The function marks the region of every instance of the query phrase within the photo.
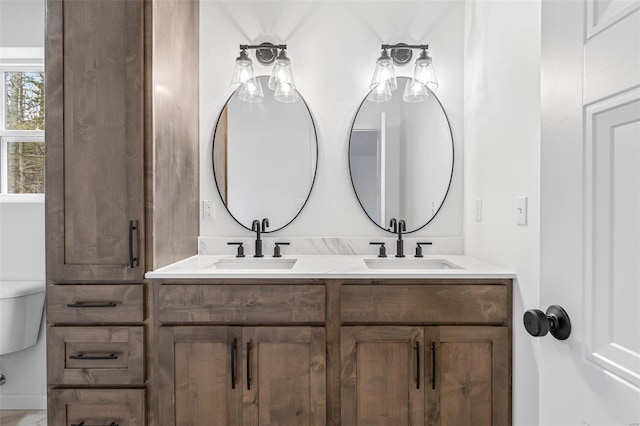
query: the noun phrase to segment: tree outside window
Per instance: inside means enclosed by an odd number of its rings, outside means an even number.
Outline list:
[[[0,131],[0,171],[2,175],[2,193],[13,194],[44,193],[44,177],[45,155],[44,130],[44,73],[40,71],[6,69],[2,70],[3,114]]]

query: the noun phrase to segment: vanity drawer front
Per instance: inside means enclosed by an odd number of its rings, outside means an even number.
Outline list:
[[[78,324],[97,323],[110,323],[117,324],[142,322],[144,318],[143,299],[143,284],[123,285],[113,285],[109,284],[91,285],[79,284],[81,285],[58,285],[50,286],[47,293],[48,305],[47,317],[50,323]]]
[[[143,389],[56,389],[50,391],[50,398],[48,406],[48,424],[55,426],[92,425],[143,426],[146,424],[144,411],[145,401],[145,394]]]
[[[48,363],[49,383],[55,385],[107,385],[144,384],[144,334],[142,325],[133,327],[49,327]]]
[[[247,324],[251,323],[270,324],[293,323],[320,323],[325,321],[325,289],[323,285],[216,285],[211,284],[195,285],[178,285],[166,284],[159,287],[159,321],[167,323],[210,323]]]
[[[399,285],[343,285],[341,291],[341,321],[348,323],[457,324],[504,324],[508,322],[510,301],[508,287],[503,285]]]

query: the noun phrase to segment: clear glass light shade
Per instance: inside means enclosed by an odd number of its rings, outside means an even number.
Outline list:
[[[248,81],[254,78],[254,73],[251,59],[247,58],[243,58],[241,54],[241,57],[237,58],[235,66],[233,72],[230,87],[235,90],[244,84]]]
[[[407,81],[404,92],[403,96],[403,100],[406,102],[415,103],[425,101],[429,96],[429,91],[427,86],[416,80],[410,80],[412,81]]]
[[[274,99],[277,101],[287,103],[293,103],[299,101],[299,96],[294,86],[286,82],[279,82],[276,87],[274,95]]]
[[[380,57],[376,62],[376,66],[372,80],[370,86],[372,89],[382,83],[387,83],[388,88],[391,90],[395,90],[397,87],[397,81],[395,75],[394,67],[391,59],[389,58]]]
[[[275,60],[275,63],[267,86],[273,90],[277,90],[278,84],[285,83],[289,85],[295,90],[295,84],[290,59],[286,56],[283,58],[279,58]]]
[[[431,89],[437,88],[439,84],[438,84],[433,62],[431,57],[425,56],[427,57],[420,57],[416,62],[413,78],[413,80],[421,83],[427,86]]]
[[[391,100],[392,96],[390,85],[391,84],[387,81],[379,84],[372,89],[367,98],[369,101],[378,103],[385,102]]]
[[[264,98],[263,88],[260,81],[256,78],[252,78],[244,83],[239,90],[239,97],[242,101],[249,102],[262,102]]]

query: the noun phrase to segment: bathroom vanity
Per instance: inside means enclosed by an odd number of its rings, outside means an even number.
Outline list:
[[[359,424],[510,425],[511,353],[511,273],[461,256],[426,258],[431,264],[467,265],[467,269],[411,269],[423,259],[402,259],[407,269],[398,267],[395,259],[379,259],[368,256],[295,256],[291,258],[259,260],[261,269],[251,269],[256,259],[234,259],[227,256],[198,256],[147,274],[153,295],[154,322],[150,350],[156,354],[151,369],[157,418],[162,425],[205,424],[264,424],[355,425]],[[267,269],[269,263],[288,261],[296,261],[290,269]],[[389,269],[369,269],[366,262],[377,265],[389,261]],[[248,269],[230,269],[229,264],[245,263]]]

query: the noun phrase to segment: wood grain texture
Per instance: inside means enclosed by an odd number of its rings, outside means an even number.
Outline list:
[[[343,285],[341,292],[341,321],[347,323],[436,324],[502,324],[508,321],[508,287],[499,285],[401,285]]]
[[[143,17],[141,0],[129,1],[121,0],[109,1],[53,0],[47,3],[47,38],[53,40],[47,44],[46,82],[47,168],[47,275],[50,280],[67,279],[107,280],[111,279],[142,280],[144,266],[129,269],[129,220],[143,220],[143,94]],[[140,239],[135,238],[142,257],[145,252]]]
[[[340,356],[340,287],[341,283],[338,281],[327,281],[326,288],[327,307],[326,322],[327,344],[326,342],[327,364],[327,425],[340,425],[340,389],[341,385],[340,378],[341,371]]]
[[[199,35],[199,1],[164,0],[152,2],[151,32],[152,58],[149,65],[153,76],[152,111],[153,120],[150,137],[153,149],[146,161],[147,190],[146,213],[148,222],[149,269],[154,270],[190,256],[197,254],[197,238],[199,234]]]
[[[48,355],[49,360],[48,381],[50,385],[144,385],[144,371],[143,346],[144,342],[143,327],[50,327]],[[91,355],[115,355],[119,358],[113,360],[73,360],[68,357],[80,354]]]
[[[141,389],[55,389],[50,391],[50,403],[48,409],[48,426],[67,426],[84,422],[88,425],[108,425],[114,422],[122,426],[146,426],[144,407],[145,390]]]
[[[252,384],[249,390],[246,385],[246,368],[244,372],[243,425],[248,426],[270,425],[275,426],[301,425],[318,426],[326,426],[326,334],[324,328],[316,327],[248,327],[243,329],[243,348],[245,360],[247,355],[247,343],[253,345],[250,356]]]
[[[343,327],[341,333],[342,392],[341,422],[346,425],[424,425],[425,395],[422,376],[424,369],[424,331],[423,327],[375,326],[364,327]],[[417,367],[420,363],[420,375]],[[416,353],[416,342],[419,346]]]
[[[141,323],[144,319],[143,291],[145,286],[141,284],[101,284],[91,285],[85,284],[83,285],[49,285],[47,291],[47,319],[50,324],[122,324]],[[69,307],[68,304],[83,303],[106,303],[104,302],[115,303],[116,307],[94,308]]]
[[[156,424],[176,426],[191,425],[229,426],[242,425],[242,398],[241,363],[238,367],[238,380],[234,390],[231,383],[231,344],[235,338],[238,343],[238,361],[241,357],[242,350],[240,346],[242,342],[241,329],[232,327],[160,327],[158,341],[163,350],[159,352],[159,369],[157,373]]]
[[[298,323],[322,323],[325,319],[325,288],[320,285],[265,285],[162,285],[159,289],[159,321],[166,323],[211,323],[246,324],[275,324],[287,322]]]
[[[507,373],[510,369],[508,358],[508,337],[509,329],[505,327],[458,327],[428,328],[427,334],[435,340],[437,354],[436,389],[427,389],[427,402],[428,408],[427,425],[455,426],[474,425],[511,425],[510,412],[510,379]]]
[[[228,109],[226,105],[220,116],[216,126],[214,137],[212,157],[213,161],[216,184],[221,197],[224,204],[227,205],[227,183],[228,179],[227,172],[227,167],[228,161],[227,157],[228,133]]]

